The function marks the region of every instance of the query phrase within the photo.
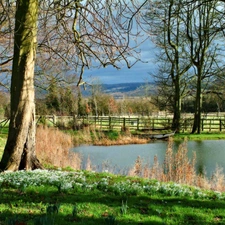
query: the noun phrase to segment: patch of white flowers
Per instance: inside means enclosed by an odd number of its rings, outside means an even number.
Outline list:
[[[132,182],[129,180],[125,181],[115,183],[111,186],[111,190],[115,193],[119,195],[125,195],[123,196],[130,195],[136,195],[143,192],[143,187],[140,183],[134,182]]]
[[[115,194],[124,196],[131,195],[137,195],[142,193],[153,194],[158,193],[162,193],[166,195],[188,197],[206,199],[216,199],[225,200],[225,194],[217,191],[211,191],[205,192],[199,188],[186,186],[174,183],[163,183],[156,181],[146,180],[143,182],[138,182],[127,179],[125,181],[111,182],[112,177],[108,175],[99,179],[97,175],[98,174],[92,173],[87,174],[95,178],[93,181],[87,177],[83,171],[71,172],[60,171],[38,170],[32,171],[26,171],[8,172],[0,173],[0,187],[3,185],[9,185],[15,188],[22,189],[31,186],[42,186],[47,185],[57,187],[59,191],[65,191],[73,189],[78,190],[78,189],[87,190],[99,189],[99,190],[107,192],[109,191]]]

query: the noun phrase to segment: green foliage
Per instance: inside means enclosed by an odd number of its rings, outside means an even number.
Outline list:
[[[112,215],[109,215],[109,216],[105,218],[106,225],[117,225],[118,224],[116,220],[116,217]]]
[[[46,213],[49,215],[53,215],[58,214],[60,206],[60,204],[55,204],[53,205],[49,205],[46,210]]]
[[[50,82],[47,95],[45,96],[44,103],[47,107],[47,111],[44,107],[40,100],[38,101],[39,103],[37,108],[37,112],[40,112],[42,115],[44,111],[46,115],[47,114],[67,115],[73,115],[77,109],[76,105],[75,96],[70,87],[68,86],[60,86],[59,82],[53,77],[51,81]]]
[[[118,131],[107,131],[109,132],[105,132],[105,136],[106,135],[108,139],[113,140],[117,140],[119,136],[120,135]]]
[[[125,203],[122,199],[121,212],[121,214],[124,215],[128,214],[127,213],[128,208],[127,201],[126,199]]]
[[[54,222],[54,218],[47,216],[49,215],[43,215],[45,216],[40,216],[34,219],[33,222],[34,225],[52,225],[56,224]]]
[[[36,99],[36,114],[42,116],[42,115],[46,115],[50,114],[48,110],[47,103],[46,105],[46,100],[44,99]]]
[[[73,209],[72,213],[73,217],[77,217],[78,213],[78,208],[76,203],[73,207]]]
[[[16,225],[17,224],[19,220],[18,216],[14,216],[10,218],[7,218],[6,221],[6,225]]]
[[[45,116],[40,116],[40,117],[37,122],[38,124],[47,125],[47,120]]]
[[[82,116],[86,115],[85,107],[86,109],[84,99],[83,100],[82,95],[80,89],[78,91],[78,97],[77,95],[78,101],[77,106],[78,104],[77,112],[78,116]]]
[[[59,92],[58,88],[60,88],[57,85],[57,80],[54,78],[53,77],[51,81],[48,89],[48,93],[46,97],[46,103],[47,107],[50,112],[50,113],[54,113],[59,111],[60,109]]]

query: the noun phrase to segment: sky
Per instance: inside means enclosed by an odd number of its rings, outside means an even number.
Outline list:
[[[97,83],[108,84],[126,83],[141,82],[153,81],[151,76],[150,73],[155,73],[157,72],[157,68],[155,60],[155,56],[156,50],[154,44],[149,40],[148,40],[140,46],[141,54],[141,60],[144,62],[138,62],[132,67],[130,69],[126,68],[125,63],[124,66],[119,70],[111,66],[105,67],[107,68],[93,69],[87,70],[84,72],[83,79],[87,82],[92,83],[99,82]]]

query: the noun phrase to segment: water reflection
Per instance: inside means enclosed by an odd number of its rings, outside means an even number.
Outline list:
[[[152,165],[154,160],[154,156],[157,156],[159,163],[163,163],[167,147],[167,142],[161,141],[156,142],[147,144],[137,145],[111,146],[82,146],[74,148],[73,150],[82,154],[84,163],[84,168],[88,157],[90,157],[92,164],[96,165],[97,170],[105,169],[106,170],[113,170],[118,172],[123,173],[133,166],[138,156],[142,158],[144,163],[148,163]],[[196,167],[197,171],[201,172],[205,171],[209,177],[215,169],[217,165],[225,169],[225,140],[205,140],[203,141],[188,141],[188,157],[192,160],[194,150],[196,153]],[[180,142],[174,142],[174,151],[177,151]]]
[[[225,169],[225,140],[206,140],[204,141],[192,141],[188,142],[188,150],[193,152],[194,151],[196,152],[197,162],[197,168],[202,171],[206,171],[208,176],[210,176],[211,175],[213,171],[215,171],[217,165]]]

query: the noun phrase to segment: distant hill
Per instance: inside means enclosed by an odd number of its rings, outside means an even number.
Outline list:
[[[102,92],[105,93],[112,95],[116,98],[120,98],[124,96],[135,97],[140,96],[144,96],[150,94],[154,92],[154,83],[142,83],[136,82],[138,83],[127,83],[109,84],[101,84]],[[91,88],[88,88],[85,90],[82,89],[82,93],[84,96],[88,96],[91,95]]]
[[[114,98],[123,98],[124,96],[129,97],[134,97],[145,96],[149,95],[153,93],[155,89],[155,87],[154,83],[142,83],[139,82],[135,83],[128,83],[108,84],[101,84],[100,87],[95,87],[95,85],[92,86],[86,85],[85,90],[82,85],[81,88],[82,94],[85,98],[92,95],[92,88],[100,88],[102,93],[105,93],[114,96]],[[36,89],[36,98],[42,98],[46,95],[47,91],[40,89]],[[78,90],[76,86],[74,86],[74,90]]]

